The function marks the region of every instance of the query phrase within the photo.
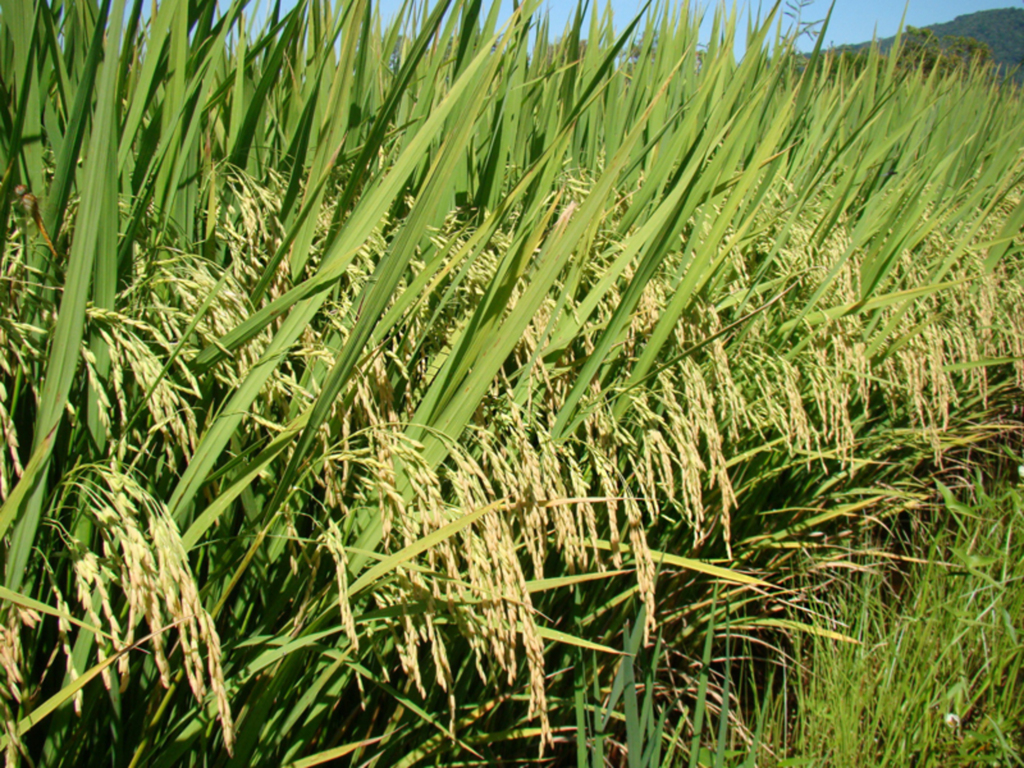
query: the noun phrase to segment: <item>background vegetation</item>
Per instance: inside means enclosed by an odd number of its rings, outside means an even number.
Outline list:
[[[46,2],[0,4],[0,134],[3,310],[0,367],[3,715],[7,761],[56,765],[499,764],[551,758],[581,765],[755,761],[757,734],[771,733],[772,677],[731,687],[733,648],[848,637],[829,611],[809,611],[802,564],[921,522],[937,490],[931,473],[987,456],[1017,432],[1024,367],[1024,288],[1020,280],[1024,122],[1020,92],[976,69],[908,71],[874,49],[858,68],[816,50],[808,62],[783,37],[779,8],[746,30],[747,55],[735,61],[736,19],[718,11],[710,44],[700,47],[690,7],[654,6],[617,32],[608,11],[577,17],[558,39],[527,2],[499,30],[497,9],[469,0],[409,6],[386,28],[370,2],[303,2],[287,13],[209,2]],[[775,748],[815,748],[821,727]],[[886,616],[856,632],[887,632]]]
[[[918,37],[917,47],[957,49],[953,54],[958,58],[971,58],[972,54],[983,53],[976,49],[972,52],[970,48],[979,44],[986,47],[985,56],[1005,74],[1015,70],[1015,78],[1019,83],[1024,76],[1019,68],[1024,64],[1024,8],[1002,8],[962,15],[949,22],[931,24],[920,29],[908,28],[907,37]],[[881,38],[877,43],[884,54],[889,54],[897,38]],[[871,46],[869,42],[858,45],[840,47],[854,52],[865,51]]]

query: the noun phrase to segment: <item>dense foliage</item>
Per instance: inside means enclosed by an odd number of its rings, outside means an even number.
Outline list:
[[[919,67],[926,76],[937,68],[947,74],[970,64],[987,64],[991,62],[992,54],[988,45],[972,37],[954,36],[939,37],[929,29],[920,29],[911,26],[907,29],[902,58],[911,66]]]
[[[1024,9],[1016,6],[957,16],[953,21],[929,25],[929,29],[939,38],[970,38],[986,45],[990,49],[994,63],[1010,68],[1024,64]]]
[[[945,52],[949,59],[970,59],[976,57],[988,60],[1003,74],[1016,70],[1016,81],[1021,82],[1021,68],[1024,64],[1024,8],[1002,8],[962,15],[949,22],[931,24],[921,28],[908,27],[901,36],[904,55],[919,60],[935,61],[941,52]],[[860,52],[866,52],[871,44],[866,42],[858,45],[842,46],[842,50],[854,55]],[[883,52],[888,54],[896,43],[896,37],[879,39],[878,44]]]
[[[912,77],[873,50],[862,68],[794,55],[774,13],[747,29],[747,55],[735,61],[736,19],[719,11],[707,46],[688,7],[658,7],[617,31],[608,12],[577,17],[558,39],[527,1],[499,28],[499,8],[462,0],[409,6],[386,27],[369,1],[309,2],[249,15],[248,2],[41,1],[0,5],[0,204],[3,310],[0,320],[0,534],[3,538],[1,701],[8,761],[55,765],[462,764],[537,757],[658,764],[683,754],[661,734],[701,737],[715,625],[754,639],[769,629],[821,631],[777,612],[794,598],[785,576],[797,551],[843,544],[851,532],[917,509],[932,491],[915,473],[1013,431],[1024,377],[1024,291],[1020,270],[1024,197],[1024,109],[1019,92],[993,85],[982,70]],[[638,709],[633,658],[647,695]]]

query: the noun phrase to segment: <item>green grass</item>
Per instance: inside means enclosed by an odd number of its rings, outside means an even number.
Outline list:
[[[794,635],[793,658],[776,677],[784,682],[772,701],[776,712],[763,736],[767,749],[761,755],[764,765],[904,766],[1020,765],[1024,760],[1024,652],[1021,645],[1021,618],[1024,614],[1024,499],[1018,486],[987,495],[980,479],[957,495],[942,487],[945,502],[926,526],[916,528],[899,565],[865,556],[816,564],[814,597],[800,608],[815,615],[815,625],[845,634],[852,642],[841,642],[818,635]],[[845,564],[860,566],[851,574],[838,568]],[[958,496],[974,496],[969,504],[957,500]]]
[[[709,45],[699,45],[694,8],[653,5],[628,22],[603,10],[554,31],[528,2],[499,30],[497,9],[466,0],[409,6],[387,26],[371,3],[306,1],[287,12],[205,2],[37,2],[0,5],[0,294],[0,531],[3,565],[0,702],[8,760],[53,765],[406,765],[600,759],[582,736],[604,739],[611,760],[654,760],[652,725],[665,716],[664,760],[689,762],[705,735],[695,721],[718,695],[722,627],[737,644],[773,628],[796,598],[791,575],[800,556],[918,509],[934,490],[917,477],[1015,433],[1024,372],[1024,309],[1020,235],[1024,217],[1024,107],[1020,92],[976,69],[923,77],[874,52],[855,70],[825,52],[795,56],[778,6],[745,30],[719,9]],[[57,257],[11,194],[18,183],[32,188]],[[629,695],[622,659],[642,647]],[[737,63],[732,44],[743,33],[748,53]],[[792,619],[785,627],[814,633],[812,621]]]

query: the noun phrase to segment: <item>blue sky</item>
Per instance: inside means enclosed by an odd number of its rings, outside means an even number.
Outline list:
[[[826,44],[839,44],[863,42],[871,39],[876,29],[878,37],[888,37],[896,34],[905,5],[897,0],[836,0],[835,9],[825,39]],[[906,25],[919,26],[950,21],[957,16],[984,10],[1013,7],[1024,8],[1024,2],[1009,0],[910,0],[906,10]],[[819,19],[826,15],[830,3],[826,0],[817,0],[803,11],[805,19]]]
[[[876,29],[879,37],[887,37],[896,34],[905,6],[901,0],[835,0],[835,9],[825,40],[826,44],[858,43],[870,40]],[[957,16],[983,10],[1012,7],[1024,8],[1024,3],[1019,0],[910,0],[907,9],[906,24],[918,26],[949,21]],[[550,13],[553,29],[560,30],[576,6],[575,0],[546,0],[544,6]],[[611,0],[616,27],[624,26],[640,6],[635,0]],[[804,22],[819,20],[826,16],[831,0],[813,0],[802,12]],[[401,0],[379,0],[382,14],[385,19],[394,14],[401,5]],[[503,16],[507,16],[513,6],[511,0],[502,0],[507,9]],[[749,3],[737,2],[737,8],[749,7]],[[770,7],[771,0],[763,0],[763,7]],[[596,0],[602,9],[607,0]],[[705,8],[709,3],[698,3]],[[490,4],[484,0],[485,8]],[[807,48],[806,42],[800,46]]]

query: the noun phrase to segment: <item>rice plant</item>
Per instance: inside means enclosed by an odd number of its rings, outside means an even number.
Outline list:
[[[630,621],[643,615],[638,643],[663,638],[653,703],[688,744],[704,639],[726,607],[732,634],[774,626],[793,554],[921,502],[914,472],[1013,430],[1024,376],[1024,289],[1020,280],[1024,122],[1020,92],[979,69],[911,73],[875,50],[855,69],[818,47],[808,59],[795,53],[778,6],[746,28],[746,55],[736,61],[737,16],[715,9],[710,43],[699,42],[700,9],[654,3],[628,22],[582,6],[561,33],[525,1],[499,27],[500,7],[467,0],[409,3],[387,23],[368,0],[302,1],[289,10],[234,3],[38,0],[0,5],[0,208],[3,309],[0,336],[3,738],[8,763],[151,765],[469,764],[577,755],[577,688],[611,693]]]

